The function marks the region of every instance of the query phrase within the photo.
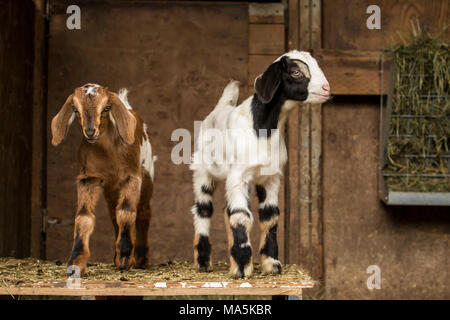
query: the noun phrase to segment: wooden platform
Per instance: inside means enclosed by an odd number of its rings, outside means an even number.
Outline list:
[[[26,259],[0,258],[0,295],[16,296],[21,295],[81,296],[169,296],[228,295],[275,296],[279,295],[301,296],[303,288],[312,288],[314,284],[309,275],[296,265],[284,265],[282,275],[263,275],[259,264],[254,264],[254,272],[249,278],[239,279],[233,279],[228,272],[228,267],[227,263],[218,262],[213,265],[211,272],[198,272],[189,261],[178,261],[155,265],[151,265],[146,269],[132,269],[121,272],[111,264],[95,263],[88,265],[87,275],[77,279],[67,278],[67,267],[59,261],[46,261],[30,258]]]
[[[301,296],[303,288],[312,288],[315,284],[310,280],[309,282],[287,282],[257,283],[245,282],[241,283],[229,282],[182,282],[168,283],[164,282],[148,283],[127,283],[115,282],[81,283],[80,288],[69,288],[65,282],[49,282],[27,283],[11,286],[0,286],[0,295],[42,295],[65,296],[177,296],[184,295],[188,296],[203,295],[270,295],[268,296],[280,295]]]

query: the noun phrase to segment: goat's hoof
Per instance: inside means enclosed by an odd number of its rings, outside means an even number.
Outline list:
[[[138,269],[146,269],[149,265],[148,259],[146,258],[136,258],[136,262],[134,267]]]
[[[196,269],[200,272],[207,272],[211,271],[212,267],[212,265],[211,263],[207,263],[203,264],[195,263],[194,265]]]
[[[148,267],[149,263],[149,250],[148,246],[137,245],[135,249],[135,268],[142,269],[144,269]]]
[[[233,278],[237,279],[241,279],[245,277],[249,277],[252,275],[253,269],[253,264],[251,263],[243,267],[243,271],[242,273],[241,268],[237,267],[237,266],[233,268],[230,269],[230,272]]]
[[[205,266],[198,266],[198,271],[203,272],[209,272],[209,268],[206,264]]]
[[[273,258],[267,258],[263,261],[262,266],[262,273],[267,275],[268,274],[281,274],[282,272],[282,268],[281,263],[280,261]]]
[[[121,257],[120,259],[116,259],[115,264],[119,269],[120,271],[124,271],[128,270],[134,266],[135,264],[135,259],[132,257]]]

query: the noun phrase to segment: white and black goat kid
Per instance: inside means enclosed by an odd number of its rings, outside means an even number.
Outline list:
[[[194,154],[192,163],[195,203],[192,209],[195,230],[194,245],[194,261],[199,270],[206,270],[211,267],[211,245],[209,240],[210,220],[213,213],[212,197],[217,179],[225,182],[227,208],[225,215],[228,236],[231,274],[236,277],[249,276],[253,271],[251,246],[249,235],[253,220],[253,216],[249,207],[250,186],[254,184],[259,202],[259,217],[261,232],[259,251],[261,256],[263,273],[281,273],[281,264],[278,259],[277,230],[279,213],[278,198],[282,169],[287,160],[287,152],[283,136],[283,127],[289,112],[301,103],[322,103],[328,100],[330,95],[330,87],[327,80],[315,59],[307,52],[300,52],[295,50],[282,55],[270,65],[266,71],[255,80],[255,94],[236,107],[239,93],[238,82],[232,81],[227,85],[216,107],[201,124],[197,150]],[[207,131],[219,132],[224,135],[220,143],[211,140],[211,135]],[[256,161],[245,161],[245,156],[257,155]],[[228,145],[234,145],[233,152],[229,152]]]

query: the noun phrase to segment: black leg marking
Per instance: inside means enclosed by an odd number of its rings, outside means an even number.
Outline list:
[[[278,255],[277,234],[277,226],[273,226],[266,235],[265,242],[264,246],[261,248],[260,253],[278,260]]]
[[[127,268],[129,259],[131,255],[132,249],[133,248],[129,233],[129,225],[125,224],[122,231],[121,236],[121,238],[118,245],[120,254],[120,269],[123,270]]]
[[[265,188],[260,185],[256,185],[256,191],[258,199],[260,203],[265,201],[267,195],[266,192]]]
[[[203,271],[207,271],[209,265],[211,250],[211,245],[209,241],[209,237],[207,236],[201,235],[200,234],[199,239],[197,246],[198,256],[197,260],[199,267],[199,269]]]
[[[271,205],[267,205],[264,207],[259,209],[259,217],[260,221],[264,222],[265,221],[269,221],[272,217],[277,216],[280,214],[279,209],[277,206]]]
[[[145,246],[136,246],[135,249],[135,255],[141,265],[145,265],[147,262],[147,254],[149,250],[149,248]]]
[[[80,255],[83,253],[83,243],[78,231],[77,231],[76,235],[72,252],[71,256],[69,260],[69,266],[72,265],[73,265],[74,260]]]
[[[201,203],[195,202],[195,204],[194,204],[197,215],[203,218],[209,218],[212,216],[213,212],[213,205],[211,201],[210,201],[206,203]]]
[[[251,247],[247,244],[248,240],[245,227],[242,225],[238,224],[236,228],[231,227],[232,232],[233,236],[233,245],[231,248],[231,255],[234,259],[238,265],[241,277],[245,276],[244,275],[244,267],[249,264],[251,259],[252,251]]]
[[[201,187],[201,191],[205,194],[211,195],[212,197],[214,190],[214,186],[210,186],[202,185]]]
[[[227,213],[229,217],[233,215],[234,214],[239,213],[243,213],[249,218],[250,218],[249,209],[239,208],[235,208],[231,210],[228,207],[227,209]]]

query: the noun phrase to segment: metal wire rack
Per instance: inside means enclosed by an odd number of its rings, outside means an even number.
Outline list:
[[[389,205],[431,205],[450,206],[450,152],[447,147],[443,148],[450,140],[450,128],[446,126],[450,124],[448,110],[443,111],[439,107],[448,102],[448,96],[434,93],[432,84],[424,88],[422,83],[420,87],[418,83],[425,77],[433,77],[432,74],[419,75],[413,74],[414,70],[407,74],[397,74],[394,64],[386,60],[386,51],[381,54],[381,92],[385,93],[384,73],[389,69],[388,95],[380,94],[380,155],[379,178],[379,193],[380,199]],[[397,91],[394,87],[394,76],[398,79],[397,83],[403,84],[403,77],[407,80],[404,84],[410,86]],[[406,108],[397,108],[399,100]],[[393,147],[397,147],[396,152],[392,152]],[[412,163],[415,170],[410,169]],[[407,138],[411,143],[405,142]]]

